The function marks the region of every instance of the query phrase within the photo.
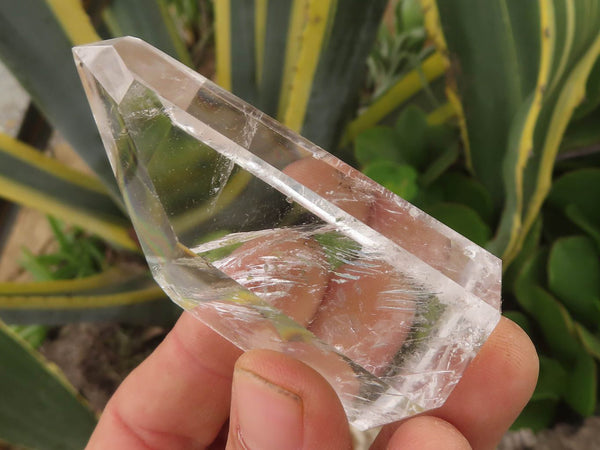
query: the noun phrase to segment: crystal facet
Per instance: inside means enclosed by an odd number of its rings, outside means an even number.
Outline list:
[[[381,425],[442,405],[472,358],[499,321],[501,265],[498,259],[341,161],[148,44],[133,38],[121,38],[74,48],[76,62],[113,169],[153,276],[171,299],[242,349],[267,348],[288,353],[317,369],[336,389],[351,423],[361,429]]]

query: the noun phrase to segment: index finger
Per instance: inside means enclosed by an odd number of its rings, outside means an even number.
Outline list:
[[[89,449],[125,448],[129,449],[162,448],[204,448],[213,441],[226,421],[229,413],[233,367],[241,351],[185,311],[173,329],[155,351],[127,377],[107,405],[88,445]]]

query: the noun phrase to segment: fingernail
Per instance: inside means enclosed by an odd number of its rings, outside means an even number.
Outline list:
[[[234,378],[232,395],[234,422],[237,422],[237,437],[244,448],[251,450],[265,450],[298,449],[302,448],[303,428],[303,408],[301,398],[295,394],[269,382],[256,374],[242,369],[236,369]]]

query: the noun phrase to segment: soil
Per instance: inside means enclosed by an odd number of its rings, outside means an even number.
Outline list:
[[[146,358],[163,339],[167,330],[161,327],[126,326],[110,323],[102,324],[78,323],[63,326],[54,330],[46,340],[40,350],[45,357],[60,367],[67,378],[89,402],[91,407],[97,412],[101,412],[108,400],[125,377],[142,361]]]

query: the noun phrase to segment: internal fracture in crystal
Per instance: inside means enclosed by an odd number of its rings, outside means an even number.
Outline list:
[[[267,348],[287,353],[314,367],[333,385],[352,424],[363,429],[387,423],[442,405],[474,356],[499,321],[501,265],[498,259],[323,150],[138,38],[121,38],[74,48],[76,62],[113,169],[140,242],[155,279],[171,299],[242,349]]]

